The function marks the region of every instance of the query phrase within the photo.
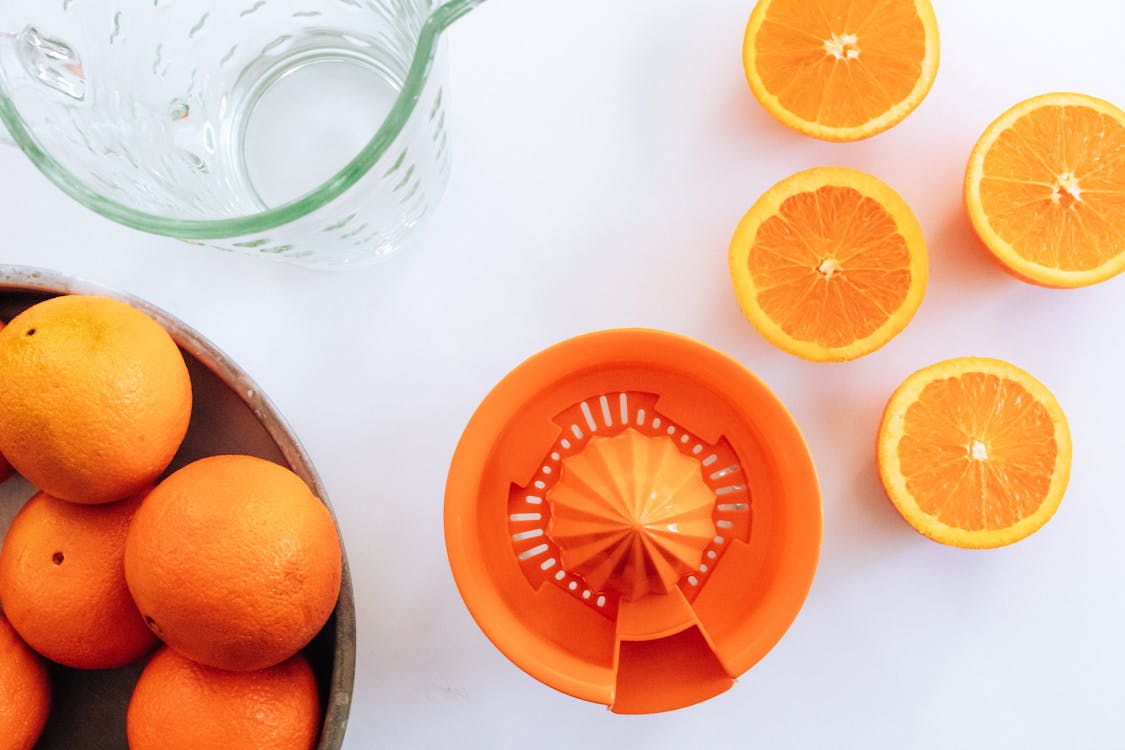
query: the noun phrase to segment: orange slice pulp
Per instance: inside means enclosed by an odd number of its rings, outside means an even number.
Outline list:
[[[1001,360],[967,357],[943,361],[914,373],[894,392],[886,408],[878,435],[878,460],[881,477],[889,498],[906,520],[921,533],[941,543],[966,548],[991,548],[1011,544],[1035,532],[1051,518],[1061,502],[1069,477],[1071,445],[1067,421],[1059,403],[1045,386],[1020,368]]]
[[[1030,282],[1053,287],[1079,287],[1103,281],[1125,270],[1125,113],[1110,103],[1081,94],[1053,93],[1031,98],[1012,107],[987,128],[974,147],[966,171],[964,199],[973,226],[989,250],[1013,275]]]
[[[921,103],[935,81],[939,60],[939,37],[936,19],[929,0],[759,0],[750,17],[743,44],[743,66],[751,89],[766,111],[789,128],[828,141],[852,141],[870,137],[900,122]]]
[[[869,175],[851,169],[824,167],[797,173],[775,185],[758,200],[740,222],[730,246],[729,261],[734,290],[744,314],[768,341],[790,353],[812,361],[845,361],[864,355],[880,348],[906,327],[922,301],[928,273],[927,253],[920,226],[905,201],[886,184]]]

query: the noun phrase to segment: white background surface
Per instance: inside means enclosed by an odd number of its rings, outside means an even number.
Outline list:
[[[1125,278],[1079,291],[1046,291],[1013,280],[995,267],[973,237],[959,199],[963,170],[972,143],[991,119],[1019,99],[1049,90],[1076,89],[1125,104],[1125,4],[1103,0],[934,0],[943,39],[941,70],[930,96],[905,123],[865,143],[823,144],[784,130],[761,110],[745,85],[738,55],[750,0],[491,0],[452,29],[452,138],[457,162],[449,193],[420,250],[368,271],[314,272],[223,254],[121,229],[69,201],[13,150],[0,151],[0,261],[43,266],[145,297],[197,329],[243,366],[281,409],[317,465],[341,521],[357,591],[359,646],[355,700],[345,748],[718,748],[1122,747],[1125,660],[1125,452],[1123,399]],[[505,660],[477,629],[457,595],[443,552],[442,499],[445,473],[460,431],[487,390],[522,358],[571,335],[616,326],[653,326],[694,336],[737,357],[776,390],[805,432],[823,485],[825,531],[821,566],[804,610],[782,642],[730,691],[702,705],[664,715],[623,718],[545,688]],[[727,241],[740,216],[766,187],[798,169],[831,163],[861,168],[883,178],[912,204],[928,236],[932,270],[927,297],[912,325],[885,349],[852,364],[820,365],[799,361],[768,346],[740,316],[726,274]],[[1042,532],[1011,548],[983,553],[942,548],[909,530],[883,495],[872,458],[875,431],[886,397],[909,372],[940,359],[965,353],[1001,357],[1027,368],[1055,392],[1070,418],[1075,448],[1071,486],[1057,516]]]

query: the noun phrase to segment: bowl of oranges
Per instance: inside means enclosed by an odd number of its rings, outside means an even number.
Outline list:
[[[37,269],[0,266],[0,625],[0,735],[14,750],[73,748],[142,750],[213,747],[327,750],[341,747],[351,698],[355,653],[355,619],[350,576],[334,516],[312,464],[276,410],[237,366],[184,324],[139,300]]]

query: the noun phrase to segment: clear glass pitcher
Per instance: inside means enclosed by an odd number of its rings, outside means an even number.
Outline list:
[[[402,248],[444,191],[450,164],[442,31],[481,0],[90,0],[3,0],[0,4],[0,118],[13,139],[46,176],[76,200],[104,216],[137,229],[233,251],[324,267],[367,263]]]

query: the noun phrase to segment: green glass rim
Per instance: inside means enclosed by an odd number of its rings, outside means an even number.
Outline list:
[[[0,87],[0,119],[17,145],[44,175],[68,195],[95,212],[118,223],[149,233],[187,240],[215,240],[262,233],[304,217],[335,200],[357,183],[386,153],[414,112],[431,72],[441,34],[454,22],[485,0],[450,0],[434,9],[423,25],[407,77],[389,113],[368,143],[347,165],[317,188],[294,201],[251,215],[215,220],[183,220],[154,215],[125,206],[90,189],[42,149],[27,128],[12,102]]]

